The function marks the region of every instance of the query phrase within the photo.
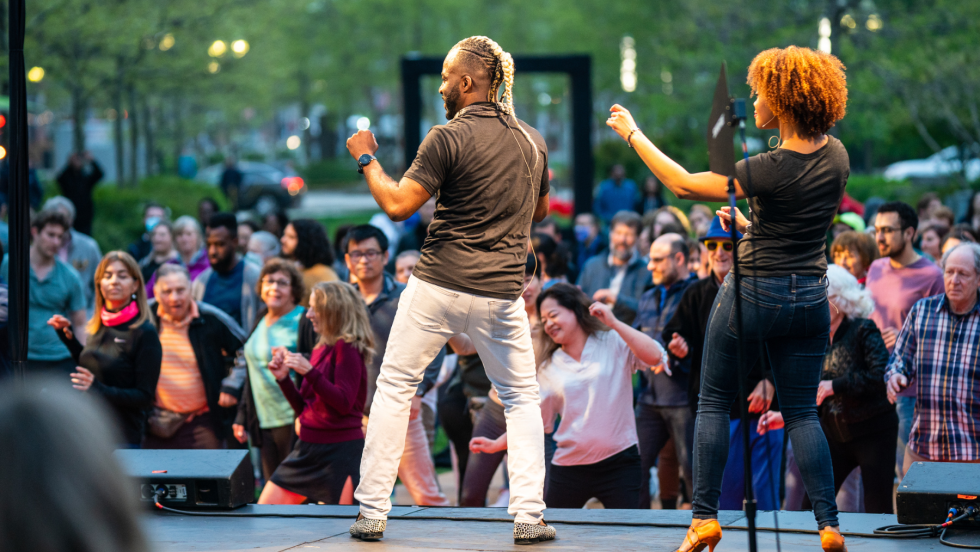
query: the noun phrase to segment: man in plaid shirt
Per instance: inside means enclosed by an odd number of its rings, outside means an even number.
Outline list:
[[[913,425],[904,460],[904,472],[916,461],[980,463],[980,320],[980,306],[977,301],[980,284],[980,245],[964,242],[948,251],[942,260],[945,293],[920,300],[914,305],[899,335],[885,375],[889,400],[894,403],[897,393],[907,386],[911,378],[919,381]]]

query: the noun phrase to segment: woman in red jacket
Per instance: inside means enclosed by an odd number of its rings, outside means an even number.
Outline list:
[[[267,368],[273,372],[281,389],[298,415],[298,440],[293,451],[278,467],[263,490],[258,504],[300,504],[308,499],[329,504],[340,504],[342,494],[351,496],[359,481],[359,469],[364,443],[362,428],[362,414],[367,392],[367,374],[365,365],[373,353],[373,336],[362,297],[351,285],[337,281],[318,283],[310,294],[310,308],[307,315],[321,339],[308,360],[300,354],[277,347]],[[302,383],[298,390],[290,374],[290,370],[302,376]],[[351,491],[344,494],[348,479]]]

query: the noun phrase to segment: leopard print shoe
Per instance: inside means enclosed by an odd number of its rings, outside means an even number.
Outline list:
[[[365,541],[377,541],[383,539],[383,533],[386,528],[386,520],[379,520],[364,518],[359,515],[356,521],[350,528],[350,534],[352,538],[356,538]]]
[[[520,523],[515,523],[514,530],[514,541],[516,545],[528,545],[546,541],[550,541],[556,539],[556,531],[554,527],[547,525]]]

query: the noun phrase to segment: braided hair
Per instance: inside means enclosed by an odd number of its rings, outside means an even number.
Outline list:
[[[500,110],[513,117],[516,125],[534,150],[535,158],[532,174],[536,169],[540,155],[539,151],[528,132],[520,125],[515,113],[513,100],[514,62],[511,54],[507,53],[493,40],[485,36],[473,36],[462,40],[455,45],[453,49],[462,52],[468,53],[481,61],[490,85],[487,101],[494,103]],[[465,109],[455,115],[459,116]],[[503,84],[503,92],[499,91]]]

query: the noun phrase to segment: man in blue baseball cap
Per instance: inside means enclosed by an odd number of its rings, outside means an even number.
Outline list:
[[[673,316],[664,328],[662,334],[671,359],[671,366],[687,370],[689,383],[688,394],[690,408],[696,413],[701,382],[701,365],[707,325],[714,301],[720,287],[733,266],[733,244],[730,231],[724,230],[719,217],[715,216],[706,235],[701,240],[708,252],[711,269],[709,276],[687,287]],[[747,388],[753,389],[749,397],[751,447],[753,451],[754,485],[759,509],[778,509],[778,482],[781,478],[760,467],[771,466],[777,471],[781,465],[783,430],[769,432],[768,443],[754,431],[760,415],[769,410],[774,396],[774,387],[769,374],[758,363],[750,372]],[[744,493],[740,410],[737,401],[732,408],[730,434],[733,438],[720,499],[721,509],[740,509]],[[770,453],[774,458],[762,457]],[[737,239],[743,236],[737,232]]]

